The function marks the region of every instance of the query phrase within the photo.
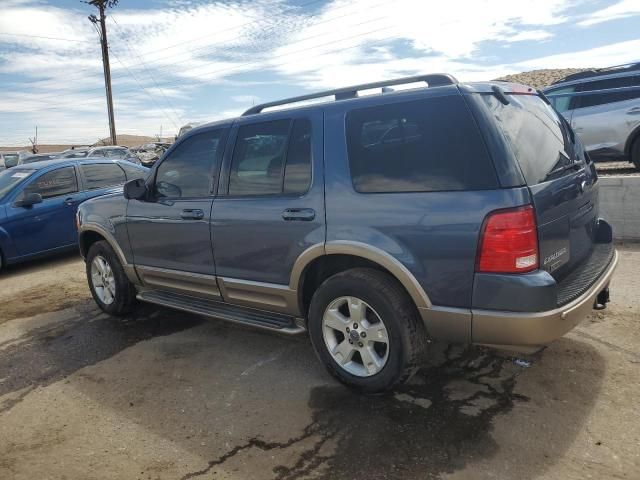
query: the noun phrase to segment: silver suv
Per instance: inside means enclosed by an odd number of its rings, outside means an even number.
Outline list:
[[[629,160],[640,170],[640,63],[634,64],[582,72],[567,77],[545,89],[544,92],[558,111],[562,113],[581,139],[593,160]]]

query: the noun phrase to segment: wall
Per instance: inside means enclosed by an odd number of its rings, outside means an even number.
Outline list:
[[[613,227],[614,238],[621,240],[640,240],[640,175],[636,176],[624,176],[602,176],[599,178],[600,184],[600,216],[607,220]]]

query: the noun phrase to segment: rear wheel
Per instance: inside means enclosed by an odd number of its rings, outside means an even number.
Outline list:
[[[412,301],[397,281],[387,274],[373,269],[359,268],[336,274],[324,282],[314,294],[309,311],[309,329],[311,340],[317,355],[331,374],[345,385],[363,392],[372,393],[388,390],[408,380],[419,367],[426,344],[426,334],[422,322]]]
[[[640,137],[639,137],[634,140],[634,141],[631,148],[631,159],[636,168],[636,169],[640,170]]]
[[[114,250],[106,241],[98,241],[91,246],[86,258],[86,272],[91,293],[95,301],[102,310],[112,315],[123,315],[129,312],[135,303],[135,289],[128,279],[120,262]]]

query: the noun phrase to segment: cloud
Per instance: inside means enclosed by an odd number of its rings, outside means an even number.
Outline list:
[[[518,67],[524,69],[553,68],[565,68],[569,67],[578,68],[593,67],[623,64],[629,63],[640,59],[640,39],[616,43],[599,47],[554,55],[546,56],[518,63]]]
[[[579,26],[586,27],[601,23],[624,18],[640,15],[640,1],[636,0],[622,0],[610,6],[587,15],[586,18],[578,23]]]
[[[290,0],[227,0],[213,3],[191,0],[157,0],[152,8],[132,8],[124,1],[107,13],[117,129],[124,131],[157,132],[161,123],[165,132],[174,133],[185,122],[219,119],[237,115],[252,104],[313,89],[322,89],[427,72],[450,72],[463,81],[482,80],[534,68],[594,66],[628,62],[640,46],[634,41],[537,58],[535,46],[542,41],[566,49],[558,32],[575,24],[588,25],[636,14],[638,1],[621,1],[599,11],[590,3],[591,12],[580,16],[573,14],[578,0],[538,0],[535,4],[505,0],[462,1],[455,5],[421,0],[322,0],[304,8]],[[96,10],[86,5],[68,8],[54,7],[41,0],[1,0],[0,32],[11,33],[0,37],[0,131],[0,144],[10,136],[21,138],[37,123],[48,138],[77,136],[80,142],[106,136],[107,129],[102,67],[97,34],[86,17]],[[500,58],[508,46],[511,60]],[[520,60],[528,53],[533,53],[530,59]]]

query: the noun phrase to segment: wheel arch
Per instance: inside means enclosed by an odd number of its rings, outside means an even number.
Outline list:
[[[112,247],[123,266],[127,266],[128,262],[122,250],[113,235],[101,226],[96,224],[83,224],[79,236],[79,242],[80,252],[83,258],[85,259],[90,247],[96,242],[104,240]]]
[[[631,154],[631,150],[633,145],[635,141],[640,141],[640,125],[637,125],[632,131],[628,137],[625,145],[624,154],[628,157],[629,161],[632,161]]]
[[[376,247],[359,242],[347,241],[335,241],[314,245],[301,254],[294,265],[291,276],[289,288],[297,291],[300,310],[302,314],[306,316],[311,297],[316,288],[327,278],[332,275],[351,268],[366,267],[374,268],[385,272],[397,280],[412,299],[417,308],[430,308],[432,304],[428,296],[413,274],[398,260],[387,252]]]

